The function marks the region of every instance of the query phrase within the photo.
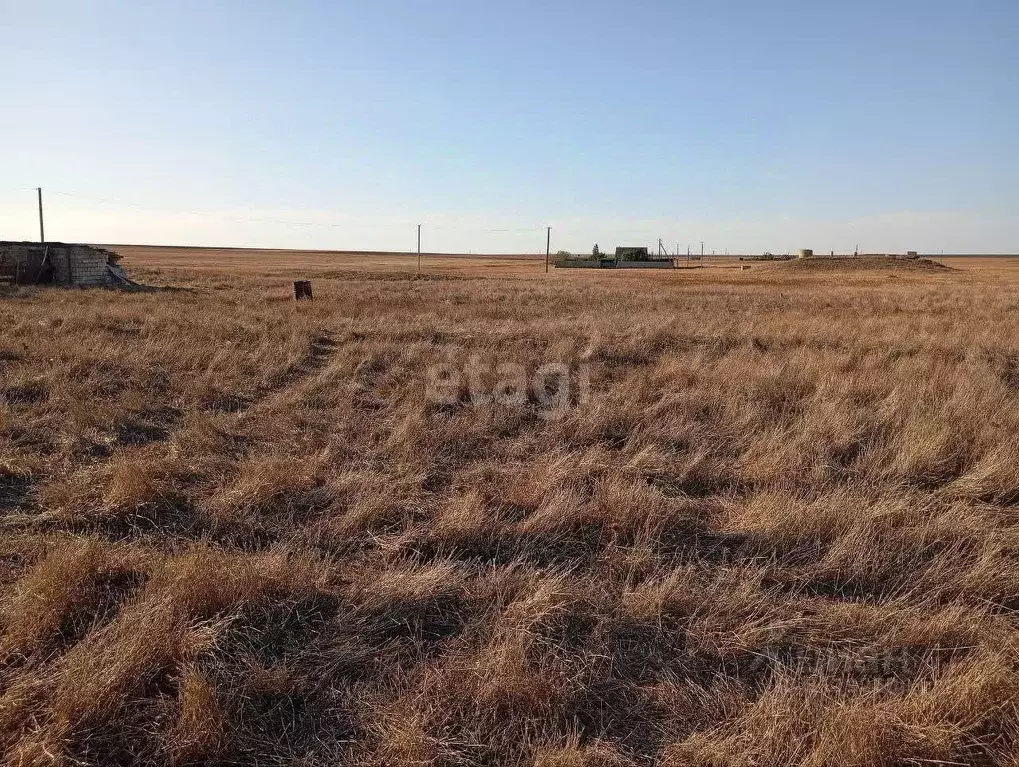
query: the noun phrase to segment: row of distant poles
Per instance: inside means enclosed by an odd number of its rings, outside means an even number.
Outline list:
[[[419,222],[417,225],[417,273],[420,274],[421,270],[421,261],[422,257],[421,246],[421,234],[422,226]],[[549,225],[546,229],[546,236],[545,273],[549,273],[550,255],[550,248],[551,228]]]
[[[39,220],[40,242],[45,243],[44,220],[43,200],[41,187],[37,187],[38,212]],[[417,270],[420,274],[422,257],[421,242],[422,224],[417,224]],[[545,271],[549,272],[551,227],[546,227],[546,248]]]
[[[42,191],[42,187],[37,187],[38,213],[39,219],[40,241],[45,244],[44,217]],[[422,259],[421,243],[422,224],[417,224],[417,271],[419,275],[421,271]],[[551,226],[546,226],[546,239],[545,272],[549,273],[550,260]],[[661,255],[663,248],[662,240],[660,238],[658,242],[659,248],[659,254]],[[700,246],[702,258],[704,253],[704,243],[701,241]],[[690,251],[688,247],[687,257],[690,258]],[[679,248],[677,244],[677,257]]]

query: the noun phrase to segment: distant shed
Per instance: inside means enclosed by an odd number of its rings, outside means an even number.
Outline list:
[[[82,286],[96,286],[126,284],[134,284],[118,264],[120,257],[114,252],[90,245],[61,243],[15,242],[0,241],[0,282],[12,282],[18,284],[52,284]]]

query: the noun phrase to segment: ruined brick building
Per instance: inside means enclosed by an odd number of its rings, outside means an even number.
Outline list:
[[[114,252],[94,246],[79,244],[0,241],[0,281],[18,284],[52,284],[82,286],[93,286],[134,284],[118,264],[119,256]]]

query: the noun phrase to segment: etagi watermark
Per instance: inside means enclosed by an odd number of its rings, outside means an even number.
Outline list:
[[[586,404],[591,397],[590,370],[587,364],[570,364],[563,362],[551,362],[531,367],[517,362],[486,362],[476,355],[469,358],[466,364],[458,365],[452,362],[433,364],[426,369],[425,398],[432,404],[449,407],[466,406],[480,408],[495,405],[507,407],[532,407],[544,418],[562,417],[570,410]]]

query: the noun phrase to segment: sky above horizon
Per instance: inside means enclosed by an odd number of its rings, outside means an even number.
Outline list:
[[[1019,4],[1013,0],[864,0],[848,3],[789,0],[518,2],[193,2],[124,3],[58,0],[0,0],[0,65],[4,110],[0,126],[0,239],[37,239],[36,186],[44,187],[47,239],[84,242],[348,249],[413,250],[422,223],[422,248],[434,252],[544,252],[546,226],[552,226],[552,251],[664,242],[670,251],[785,252],[808,246],[819,252],[1019,252]]]

